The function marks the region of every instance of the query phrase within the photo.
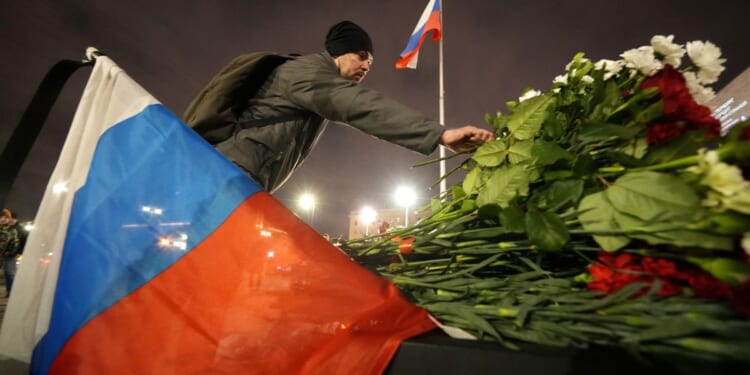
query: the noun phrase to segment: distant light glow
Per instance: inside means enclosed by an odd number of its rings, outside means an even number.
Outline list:
[[[368,225],[374,222],[377,216],[377,215],[376,211],[372,208],[368,206],[366,206],[361,209],[360,214],[360,220],[363,224]]]
[[[269,258],[273,258],[275,256],[275,252],[272,250],[267,252],[267,257]]]
[[[261,236],[266,237],[271,237],[271,235],[272,235],[270,231],[265,230],[261,230],[260,233]]]
[[[144,206],[142,206],[141,209],[144,212],[150,213],[156,215],[160,215],[163,213],[163,209],[158,207]]]
[[[298,203],[300,208],[304,210],[310,210],[314,209],[316,204],[316,200],[314,196],[312,194],[308,193],[304,193],[299,199]]]
[[[67,182],[59,182],[54,184],[52,189],[53,193],[60,194],[68,191]]]
[[[34,223],[28,222],[26,223],[25,223],[23,227],[25,231],[29,232],[33,230],[35,228],[33,224]]]
[[[411,187],[401,186],[396,189],[394,197],[397,204],[402,207],[412,207],[416,200],[416,193]]]
[[[176,249],[183,250],[183,251],[187,249],[187,237],[186,234],[184,238],[179,239],[175,239],[168,236],[160,237],[157,242],[157,247],[164,249],[168,249],[172,248]],[[182,235],[179,236],[182,237]]]

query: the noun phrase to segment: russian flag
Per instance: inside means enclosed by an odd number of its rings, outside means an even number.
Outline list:
[[[408,42],[406,48],[400,53],[400,58],[395,64],[398,69],[409,68],[416,69],[418,60],[419,49],[430,31],[432,31],[432,41],[439,41],[441,37],[442,32],[441,15],[440,17],[441,5],[440,0],[430,0],[422,14]]]
[[[406,301],[393,285],[362,268],[309,227],[234,166],[128,76],[110,59],[102,55],[97,59],[34,223],[0,333],[0,354],[29,363],[32,374],[195,374],[210,373],[265,374],[375,374],[383,372],[402,340],[434,328],[425,311]]]

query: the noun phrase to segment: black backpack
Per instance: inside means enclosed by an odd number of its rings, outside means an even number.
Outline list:
[[[189,105],[183,116],[185,122],[211,144],[216,144],[229,138],[233,132],[233,126],[240,114],[244,111],[249,99],[253,97],[274,69],[294,57],[270,52],[254,52],[241,55],[233,59],[211,78],[209,82]]]

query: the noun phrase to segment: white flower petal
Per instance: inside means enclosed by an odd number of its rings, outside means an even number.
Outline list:
[[[662,56],[663,63],[671,65],[676,68],[680,66],[682,58],[686,52],[682,45],[674,43],[673,42],[674,35],[665,36],[657,35],[651,39],[651,45],[656,53]]]

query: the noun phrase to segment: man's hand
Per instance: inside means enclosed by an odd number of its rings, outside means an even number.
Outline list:
[[[440,140],[440,144],[454,152],[461,152],[470,150],[485,142],[492,140],[495,138],[494,134],[490,131],[473,126],[466,126],[459,128],[445,130]]]

